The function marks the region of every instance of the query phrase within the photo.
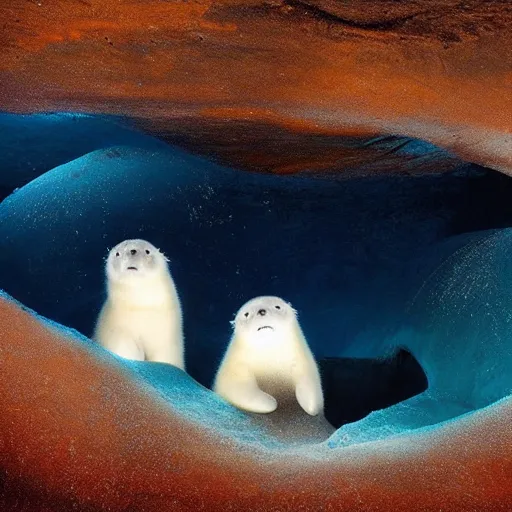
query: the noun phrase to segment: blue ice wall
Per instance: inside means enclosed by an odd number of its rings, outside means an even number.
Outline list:
[[[156,148],[164,146],[161,141],[130,129],[114,117],[101,117],[78,114],[66,114],[58,113],[52,114],[20,115],[0,113],[0,131],[1,135],[0,148],[0,199],[10,191],[22,186],[55,167],[75,159],[93,150],[123,144],[139,147]]]
[[[50,171],[16,192],[0,205],[2,243],[0,285],[12,295],[44,315],[89,335],[103,299],[103,260],[109,248],[125,238],[145,237],[166,252],[183,302],[186,331],[188,368],[201,383],[209,384],[230,335],[229,321],[243,302],[260,293],[286,296],[297,308],[310,343],[317,355],[341,355],[366,329],[393,328],[402,303],[414,289],[423,272],[429,271],[402,265],[438,239],[445,230],[450,211],[438,207],[438,217],[431,218],[429,199],[425,200],[425,188],[437,189],[436,177],[418,186],[414,180],[385,180],[338,181],[307,178],[262,176],[223,168],[173,148],[154,150],[117,147],[96,151]]]
[[[37,156],[49,170],[0,203],[0,287],[39,313],[89,336],[104,297],[103,260],[109,248],[125,238],[144,237],[166,252],[183,303],[188,370],[202,384],[209,385],[230,336],[229,320],[244,301],[258,294],[280,294],[297,307],[305,333],[316,356],[382,357],[403,346],[413,353],[427,372],[430,385],[426,393],[341,429],[331,440],[333,447],[376,438],[399,431],[429,425],[485,405],[511,392],[506,367],[510,365],[509,298],[509,231],[499,230],[491,233],[477,230],[494,225],[507,225],[509,204],[497,194],[482,194],[486,187],[493,193],[496,181],[482,172],[417,178],[370,178],[354,180],[262,176],[226,168],[155,141],[129,134],[121,146],[111,145],[115,137],[103,135],[82,146],[80,139],[54,145],[45,158],[42,141]],[[2,168],[21,158],[22,142]],[[75,158],[51,170],[52,162]],[[4,185],[10,175],[1,174]]]
[[[448,257],[444,258],[421,287],[404,312],[400,328],[390,336],[381,338],[369,337],[366,344],[360,343],[354,347],[354,352],[366,353],[370,345],[373,354],[385,354],[397,347],[408,349],[421,364],[427,375],[429,386],[424,393],[386,409],[374,412],[362,420],[339,429],[329,442],[332,447],[336,447],[374,440],[418,428],[434,426],[439,423],[487,406],[512,394],[512,260],[512,229],[501,229],[457,237],[463,244]]]

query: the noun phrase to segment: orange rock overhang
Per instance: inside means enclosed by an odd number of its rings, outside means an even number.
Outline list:
[[[408,1],[371,0],[344,2],[325,0],[230,1],[198,0],[192,2],[151,0],[110,2],[101,0],[11,0],[0,5],[2,28],[0,39],[0,110],[11,112],[63,111],[117,114],[132,120],[147,131],[240,166],[264,171],[291,172],[306,167],[323,170],[357,165],[378,158],[385,162],[390,149],[364,146],[358,151],[337,148],[331,137],[394,134],[423,139],[453,151],[462,158],[511,174],[512,170],[512,11],[507,1],[412,0]],[[311,141],[301,135],[317,135]]]

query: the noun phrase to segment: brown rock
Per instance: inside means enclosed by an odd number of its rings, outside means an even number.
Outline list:
[[[198,152],[215,153],[219,159],[261,171],[292,172],[304,168],[316,170],[350,169],[383,157],[386,169],[397,168],[380,150],[363,144],[361,151],[346,150],[344,137],[395,134],[421,138],[453,151],[461,157],[512,174],[512,9],[508,1],[380,0],[339,2],[331,0],[227,0],[106,2],[99,0],[11,0],[0,5],[2,28],[0,39],[0,109],[13,112],[73,111],[122,115],[132,119],[149,132],[194,147]],[[410,171],[410,157],[401,167]],[[412,166],[421,170],[423,164],[417,160]]]
[[[379,443],[336,450],[308,448],[300,453],[259,451],[218,436],[181,416],[176,408],[141,388],[79,341],[44,324],[13,303],[0,298],[0,401],[2,413],[0,417],[0,509],[7,511],[103,510],[118,511],[218,511],[377,510],[383,511],[438,510],[452,511],[469,510],[489,511],[510,510],[512,503],[512,401],[508,399],[478,413],[432,431]]]

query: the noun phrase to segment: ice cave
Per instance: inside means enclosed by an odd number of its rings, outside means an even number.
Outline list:
[[[67,347],[39,347],[48,363],[58,365],[59,351],[73,350],[125,376],[133,387],[194,425],[265,457],[343,458],[349,446],[350,457],[399,446],[406,453],[427,432],[435,438],[463,418],[471,423],[478,414],[489,414],[512,393],[512,347],[509,341],[512,298],[510,261],[512,208],[507,198],[512,189],[508,178],[463,161],[452,173],[417,177],[385,176],[344,179],[315,175],[273,176],[231,169],[128,129],[111,119],[57,114],[20,117],[6,114],[1,118],[11,149],[3,154],[2,168],[9,170],[4,186],[13,190],[0,204],[1,280],[4,301],[31,309],[44,327],[60,334]],[[308,430],[295,437],[293,420],[284,425],[269,417],[241,412],[208,390],[230,336],[230,320],[243,301],[263,293],[284,296],[294,304],[309,343],[321,369],[326,402],[326,417],[337,430],[322,438]],[[168,365],[119,359],[89,339],[105,293],[104,261],[109,248],[127,238],[149,239],[167,254],[183,307],[188,375]],[[427,155],[441,151],[429,144],[411,140],[401,150]],[[101,386],[114,407],[121,407],[106,375],[104,382],[81,382],[86,386]],[[68,379],[82,379],[74,373],[58,383],[56,374],[46,380],[58,395]],[[3,353],[11,358],[28,357],[15,343]],[[489,191],[475,202],[474,189]]]
[[[0,7],[8,37],[0,74],[0,509],[7,511],[313,511],[512,510],[512,167],[510,53],[488,41],[491,33],[509,41],[512,15],[498,2],[453,8],[439,20],[410,6],[416,2],[333,2],[203,3],[176,5],[154,0],[106,6],[97,0],[73,2],[72,8],[13,0],[11,7]],[[321,375],[326,430],[304,412],[259,414],[241,410],[212,391],[213,379],[232,336],[231,322],[242,303],[261,295],[279,296],[292,304]],[[183,311],[186,371],[165,363],[124,359],[92,340],[94,325],[106,296],[105,262],[110,248],[127,239],[147,239],[166,255]]]

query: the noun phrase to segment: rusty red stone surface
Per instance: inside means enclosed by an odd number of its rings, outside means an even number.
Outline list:
[[[302,510],[449,511],[474,510],[485,511],[510,510],[512,503],[512,401],[508,399],[476,414],[430,431],[377,444],[298,455],[260,450],[231,442],[187,421],[172,405],[138,386],[113,365],[102,359],[85,345],[45,324],[13,303],[0,298],[0,401],[2,413],[0,417],[0,508],[6,511],[105,510],[116,511],[236,511]]]
[[[409,160],[394,155],[393,142],[366,144],[371,137],[381,134],[419,137],[455,152],[457,156],[512,174],[512,8],[506,0],[418,0],[402,1],[380,0],[198,0],[194,1],[10,0],[0,4],[0,110],[20,113],[65,111],[121,115],[148,132],[235,165],[264,172],[292,173],[303,169],[348,171],[362,166],[374,172],[390,172],[398,167],[410,171]],[[0,299],[0,509],[8,511],[103,510],[119,511],[206,510],[270,510],[491,511],[512,509],[512,400],[434,430],[373,446],[328,451],[320,458],[260,452],[216,438],[137,386],[115,368],[13,304]],[[450,170],[457,164],[448,157],[435,162],[412,162],[414,171]]]
[[[333,143],[333,137],[397,134],[421,138],[453,151],[461,157],[512,174],[512,8],[506,0],[413,0],[405,1],[373,0],[342,2],[331,0],[211,0],[177,1],[146,0],[109,2],[101,0],[11,0],[0,5],[2,28],[0,35],[0,110],[15,112],[66,111],[115,114],[129,117],[149,131],[165,138],[169,134],[201,152],[216,153],[218,158],[247,168],[275,172],[294,172],[308,166],[316,170],[351,168],[375,158],[386,159],[382,151],[343,151]],[[287,145],[289,138],[302,140],[300,144]],[[258,134],[256,146],[250,130]],[[298,136],[316,134],[316,139]]]

